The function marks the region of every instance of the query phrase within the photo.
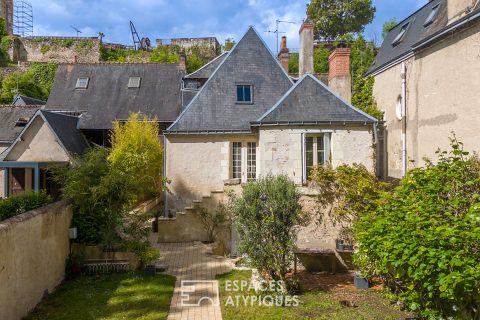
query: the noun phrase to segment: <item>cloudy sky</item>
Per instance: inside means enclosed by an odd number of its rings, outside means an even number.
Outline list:
[[[106,34],[105,41],[127,44],[132,43],[129,25],[129,19],[134,22],[140,37],[149,37],[153,44],[156,38],[165,39],[180,37],[194,37],[215,36],[221,42],[230,36],[238,40],[247,29],[252,24],[274,51],[275,49],[275,35],[266,31],[275,29],[275,19],[296,23],[292,24],[282,23],[279,29],[286,34],[289,48],[298,48],[298,34],[299,24],[305,16],[307,0],[146,0],[30,0],[33,6],[34,22],[34,35],[76,35],[71,25],[83,31],[81,36],[96,36],[100,31]],[[426,3],[429,0],[373,0],[377,10],[375,21],[366,28],[365,33],[369,39],[381,41],[381,27],[385,21],[394,18],[401,20]]]

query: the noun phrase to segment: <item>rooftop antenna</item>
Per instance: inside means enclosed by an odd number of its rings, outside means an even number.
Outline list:
[[[285,21],[277,19],[275,22],[276,24],[276,29],[272,31],[268,30],[267,32],[276,34],[276,52],[278,56],[279,50],[279,33],[287,33],[279,31],[279,25],[280,23],[291,24],[298,24],[297,22]]]
[[[78,38],[80,33],[82,33],[82,31],[81,31],[77,28],[73,26],[69,26],[74,30],[75,30],[77,34],[77,38]]]
[[[132,37],[134,45],[134,49],[136,50],[140,48],[140,39],[135,27],[132,21],[130,21],[130,27],[132,35]]]

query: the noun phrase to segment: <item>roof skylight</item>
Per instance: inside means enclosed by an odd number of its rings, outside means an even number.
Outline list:
[[[401,43],[402,42],[405,35],[407,31],[410,24],[410,22],[408,22],[402,26],[398,34],[392,42],[392,45],[395,46]]]
[[[77,78],[76,87],[74,88],[79,89],[86,89],[88,87],[89,79],[90,78]]]
[[[139,77],[129,77],[128,88],[139,88],[140,86],[141,78]]]
[[[423,25],[425,27],[429,26],[431,24],[435,21],[435,19],[437,16],[438,11],[440,4],[438,4],[433,7],[432,6],[432,10],[427,17]]]

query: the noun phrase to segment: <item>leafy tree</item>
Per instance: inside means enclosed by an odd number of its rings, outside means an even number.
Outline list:
[[[76,157],[70,167],[51,167],[55,180],[63,186],[62,190],[64,196],[72,201],[74,209],[72,225],[78,228],[78,242],[92,244],[106,243],[110,246],[113,238],[118,238],[115,232],[132,201],[132,180],[120,172],[111,170],[106,158],[108,152],[100,147],[89,151],[82,157]]]
[[[302,221],[301,207],[299,203],[300,195],[293,181],[284,175],[278,176],[267,175],[256,182],[249,182],[243,189],[242,195],[237,201],[235,207],[235,221],[241,239],[240,250],[248,255],[254,268],[258,269],[261,274],[265,274],[276,280],[284,280],[293,259],[293,252],[296,235],[295,226]]]
[[[379,200],[379,204],[375,210],[361,217],[355,227],[360,250],[355,259],[366,275],[380,275],[396,296],[411,310],[418,312],[420,316],[433,319],[480,319],[480,159],[463,151],[463,146],[453,136],[450,151],[438,152],[438,164],[428,161],[425,167],[411,170],[392,193],[384,193]]]
[[[153,48],[150,58],[150,62],[161,63],[178,63],[179,61],[179,57],[178,53],[173,51],[172,49],[167,46],[160,46],[154,49]]]
[[[163,148],[159,139],[159,134],[160,130],[156,119],[150,119],[137,113],[132,113],[126,123],[115,122],[112,137],[112,150],[108,157],[108,160],[113,168],[130,177],[138,186],[138,200],[144,200],[154,194],[158,194],[162,190],[163,152]]]
[[[299,54],[297,53],[292,53],[290,54],[289,63],[289,73],[298,75],[299,69]]]
[[[10,62],[10,58],[8,54],[8,50],[11,46],[12,42],[12,38],[9,36],[7,31],[5,19],[4,18],[0,18],[0,44],[1,42],[0,51],[0,66],[6,66]]]
[[[371,0],[311,0],[307,7],[307,18],[315,24],[315,33],[322,38],[329,40],[333,40],[348,33],[361,33],[366,25],[372,21],[376,10]]]
[[[3,79],[0,94],[0,103],[11,103],[15,94],[17,86],[17,78],[18,80],[18,93],[27,96],[43,100],[47,100],[49,94],[54,81],[57,65],[54,63],[33,63],[25,72],[21,73],[17,72],[9,75]]]
[[[0,221],[10,218],[16,215],[21,214],[34,209],[44,206],[48,204],[52,201],[51,197],[44,192],[31,192],[13,196],[4,199],[0,199]]]
[[[230,51],[233,47],[235,44],[235,42],[233,38],[229,38],[225,39],[225,42],[222,48],[222,50],[223,52],[228,51]]]
[[[397,23],[396,19],[392,19],[387,21],[383,24],[382,31],[382,38],[385,39],[385,38],[390,31],[397,25]]]

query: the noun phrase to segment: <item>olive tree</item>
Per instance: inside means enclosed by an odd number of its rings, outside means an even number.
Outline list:
[[[250,257],[252,266],[258,270],[262,275],[266,275],[276,280],[284,280],[293,259],[293,253],[296,236],[296,226],[302,222],[302,211],[299,203],[300,195],[293,181],[283,175],[276,176],[268,175],[255,182],[248,183],[243,189],[243,193],[237,200],[235,206],[235,223],[241,239],[239,249]]]

